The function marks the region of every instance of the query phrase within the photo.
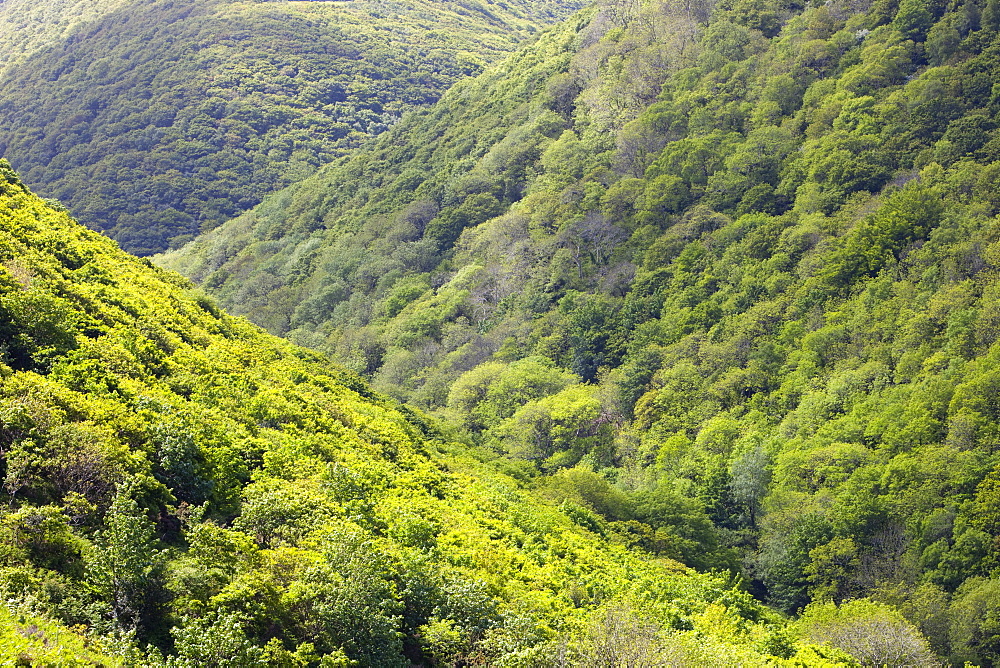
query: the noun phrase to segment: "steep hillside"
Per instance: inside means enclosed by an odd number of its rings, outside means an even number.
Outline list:
[[[254,2],[234,0],[156,0],[140,3],[103,0],[29,3],[13,0],[0,5],[0,151],[42,195],[59,199],[92,228],[103,230],[135,254],[151,254],[207,230],[257,204],[265,193],[299,179],[394,123],[405,110],[431,103],[456,80],[469,75],[515,48],[538,29],[580,5],[576,0],[481,2]]]
[[[0,52],[0,76],[18,67],[24,60],[37,51],[68,38],[77,28],[125,5],[126,0],[48,0],[41,2],[34,0],[5,0],[0,6],[0,43],[4,44]]]
[[[703,5],[652,0],[638,5],[607,4],[544,36],[537,46],[453,90],[436,105],[394,127],[375,146],[269,199],[258,208],[162,260],[194,278],[228,307],[293,340],[332,353],[384,390],[458,420],[475,440],[545,479],[566,469],[597,471],[624,491],[670,490],[711,520],[723,546],[736,550],[756,595],[790,613],[811,602],[867,597],[896,604],[932,638],[935,651],[956,664],[1000,662],[996,621],[1000,567],[996,387],[1000,152],[997,135],[1000,12],[993,2],[830,2],[816,7],[768,1]],[[624,517],[604,506],[605,519]]]
[[[447,440],[427,418],[369,390],[356,376],[222,312],[184,280],[128,255],[29,193],[5,163],[0,162],[0,596],[0,660],[32,664],[355,666],[450,665],[539,666],[600,665],[852,665],[822,634],[843,625],[837,612],[818,608],[793,627],[720,575],[699,575],[664,555],[683,551],[689,530],[710,531],[704,519],[666,492],[632,499],[586,471],[567,474],[533,490]],[[890,607],[882,605],[856,615],[855,625],[888,623],[908,638],[909,657],[927,657],[926,641]],[[659,506],[656,527],[634,520],[609,522],[585,507],[589,503],[626,510],[632,505]]]

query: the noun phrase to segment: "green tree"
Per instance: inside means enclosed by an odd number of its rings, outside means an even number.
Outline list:
[[[804,571],[810,584],[809,594],[814,601],[832,600],[839,605],[850,593],[850,580],[860,564],[860,560],[857,546],[851,538],[835,538],[829,542],[809,550],[809,563],[805,566]]]
[[[583,385],[572,385],[556,393],[528,403],[517,409],[515,413],[491,430],[491,436],[498,439],[505,451],[512,456],[530,459],[546,459],[543,468],[548,470],[576,464],[582,456],[600,445],[601,439],[607,444],[610,440],[610,433],[601,434],[602,416],[601,406],[594,387]]]
[[[448,400],[449,409],[455,412],[464,425],[474,431],[480,431],[496,425],[516,412],[518,408],[533,400],[558,392],[573,383],[576,377],[572,374],[559,369],[548,359],[541,357],[531,357],[509,364],[492,362],[481,365],[463,374],[452,386]]]
[[[926,0],[901,0],[899,9],[893,22],[893,26],[902,33],[905,38],[917,41],[923,41],[928,31],[934,23],[934,16],[928,8]]]
[[[838,606],[833,603],[814,603],[806,607],[795,627],[801,636],[811,642],[831,646],[845,651],[864,665],[907,665],[930,666],[937,664],[926,640],[917,629],[892,607],[864,599],[860,599]]]
[[[769,457],[762,447],[758,445],[734,458],[730,466],[730,480],[729,484],[734,500],[745,507],[748,515],[747,519],[750,527],[755,527],[761,510],[761,505],[767,492],[771,477],[770,466],[771,462]]]
[[[121,485],[107,513],[103,529],[96,534],[94,552],[88,556],[87,565],[88,577],[105,599],[110,601],[112,617],[117,625],[123,630],[135,630],[155,612],[163,555],[156,549],[154,526],[133,496],[134,482]]]
[[[969,662],[982,665],[994,664],[1000,660],[1000,580],[973,577],[965,581],[954,594],[949,610],[950,627],[949,636],[953,660],[957,662]]]
[[[243,629],[244,621],[239,615],[232,613],[216,613],[197,619],[183,617],[180,621],[180,625],[171,629],[174,639],[176,655],[168,657],[166,664],[169,668],[191,668],[208,665],[237,668],[261,663],[264,653],[248,639]]]

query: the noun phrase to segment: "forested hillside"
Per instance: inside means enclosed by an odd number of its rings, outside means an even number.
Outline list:
[[[82,25],[98,19],[103,15],[126,4],[126,0],[48,0],[41,2],[34,0],[5,0],[0,5],[0,37],[4,45],[0,52],[0,76],[17,67],[29,56],[42,49],[67,38]]]
[[[224,313],[186,280],[132,257],[27,191],[5,161],[0,163],[0,598],[0,661],[13,665],[332,666],[856,665],[845,649],[860,657],[892,655],[926,662],[929,647],[914,626],[888,605],[815,606],[793,625],[755,600],[726,574],[696,574],[668,556],[700,555],[714,532],[701,511],[672,491],[624,494],[590,471],[571,471],[530,486],[524,474],[508,464],[512,476],[448,438],[428,417],[373,392],[352,373]],[[889,629],[904,641],[888,648],[864,648],[856,639],[869,628]],[[587,507],[593,506],[631,515],[611,522]]]
[[[300,179],[396,122],[405,110],[434,102],[455,80],[481,71],[484,65],[511,51],[539,28],[581,6],[576,0],[510,1],[492,4],[475,1],[351,2],[259,2],[235,0],[154,0],[139,3],[116,0],[7,1],[0,4],[0,151],[41,195],[58,199],[88,225],[106,232],[133,253],[152,254],[211,228],[257,204],[266,193]]]
[[[734,553],[755,596],[791,614],[811,602],[863,599],[895,604],[930,637],[935,653],[956,665],[1000,663],[1000,410],[997,406],[1000,135],[997,130],[1000,6],[991,1],[880,0],[870,4],[834,0],[815,7],[775,0],[699,3],[652,0],[640,3],[604,2],[473,81],[459,83],[432,108],[407,117],[371,147],[268,200],[162,261],[194,278],[227,307],[299,343],[322,350],[372,379],[376,387],[457,422],[472,441],[512,462],[537,483],[595,471],[623,494],[670,492],[676,503],[712,521],[684,558],[697,567],[724,566]],[[606,522],[641,519],[640,509],[585,503]]]

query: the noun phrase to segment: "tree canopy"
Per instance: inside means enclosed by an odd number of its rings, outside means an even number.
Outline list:
[[[354,374],[221,311],[187,280],[135,258],[29,192],[6,163],[0,162],[0,595],[0,658],[28,664],[188,666],[212,665],[345,666],[454,665],[461,662],[501,665],[589,665],[594,652],[639,652],[641,657],[708,656],[721,663],[766,662],[770,654],[816,656],[811,643],[767,645],[781,618],[754,600],[725,574],[699,574],[674,559],[684,548],[646,549],[634,541],[654,529],[628,517],[630,503],[594,473],[563,476],[545,492],[501,471],[505,466],[453,439],[432,418],[373,391]],[[705,517],[682,503],[669,519],[658,518],[654,537],[666,543],[699,539],[685,524],[689,515],[701,521],[696,531],[712,531]],[[612,506],[624,522],[606,522],[598,516]],[[643,644],[635,647],[629,629],[641,629]]]
[[[557,494],[592,528],[624,531],[635,521],[634,541],[685,559],[711,555],[700,567],[737,563],[752,593],[791,615],[811,605],[864,599],[896,607],[949,662],[995,662],[986,595],[998,576],[991,496],[997,467],[995,385],[998,218],[996,130],[997,23],[989,3],[719,3],[715,6],[654,0],[638,3],[603,2],[541,36],[537,43],[448,92],[434,107],[407,117],[372,144],[159,261],[192,277],[227,307],[294,341],[327,352],[370,379],[375,387],[464,426],[471,441],[507,460],[510,470],[544,488],[564,488],[567,471],[589,471],[629,498],[626,511]],[[519,405],[500,408],[489,392],[531,364],[576,376],[543,393],[509,394]],[[663,493],[662,511],[639,511]],[[656,526],[659,516],[692,518]],[[943,621],[934,607],[956,611]]]
[[[63,202],[88,226],[106,232],[132,253],[147,255],[178,245],[258,204],[265,194],[304,177],[397,122],[405,111],[433,103],[455,80],[475,74],[545,26],[579,6],[575,0],[516,1],[500,3],[463,2],[250,2],[243,0],[156,0],[138,3],[113,0],[43,2],[8,0],[0,5],[0,127],[0,151],[39,193]]]

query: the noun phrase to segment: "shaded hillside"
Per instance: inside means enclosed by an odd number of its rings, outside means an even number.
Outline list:
[[[997,97],[1000,14],[993,3],[904,1],[867,4],[722,3],[712,8],[666,2],[610,3],[542,37],[537,46],[453,90],[430,110],[412,116],[352,159],[274,196],[259,207],[162,260],[196,279],[229,308],[370,375],[376,387],[458,420],[476,441],[544,476],[568,469],[597,471],[625,491],[670,488],[710,517],[724,544],[737,551],[757,596],[791,613],[810,602],[868,597],[897,603],[933,640],[935,651],[956,664],[997,662],[996,628],[1000,527],[996,521],[1000,414],[995,409],[998,173]]]
[[[684,533],[698,527],[703,543],[712,530],[705,520],[667,491],[642,497],[623,495],[591,472],[559,476],[533,491],[445,438],[425,416],[370,391],[356,376],[224,313],[183,279],[130,256],[28,192],[5,163],[0,163],[0,537],[0,656],[4,661],[85,663],[116,655],[125,665],[444,666],[464,662],[492,665],[592,665],[595,657],[660,665],[850,665],[841,651],[816,645],[837,620],[821,608],[793,628],[720,575],[700,575],[666,557],[694,542]],[[857,616],[860,625],[890,620],[912,641],[911,657],[925,656],[927,643],[888,606]],[[634,519],[658,504],[654,527]],[[620,514],[611,523],[589,507]]]
[[[39,50],[68,38],[77,28],[125,5],[125,0],[48,0],[41,2],[34,0],[5,0],[0,6],[0,37],[4,46],[0,51],[0,76],[17,67],[28,57]]]
[[[266,193],[299,179],[397,121],[405,110],[431,103],[456,80],[469,75],[513,49],[537,29],[579,6],[573,1],[484,3],[472,2],[242,2],[234,0],[158,0],[140,3],[97,0],[56,4],[0,3],[0,35],[9,37],[0,53],[12,64],[0,78],[0,151],[42,195],[60,200],[91,227],[106,232],[130,251],[148,255],[209,229],[257,204]]]

